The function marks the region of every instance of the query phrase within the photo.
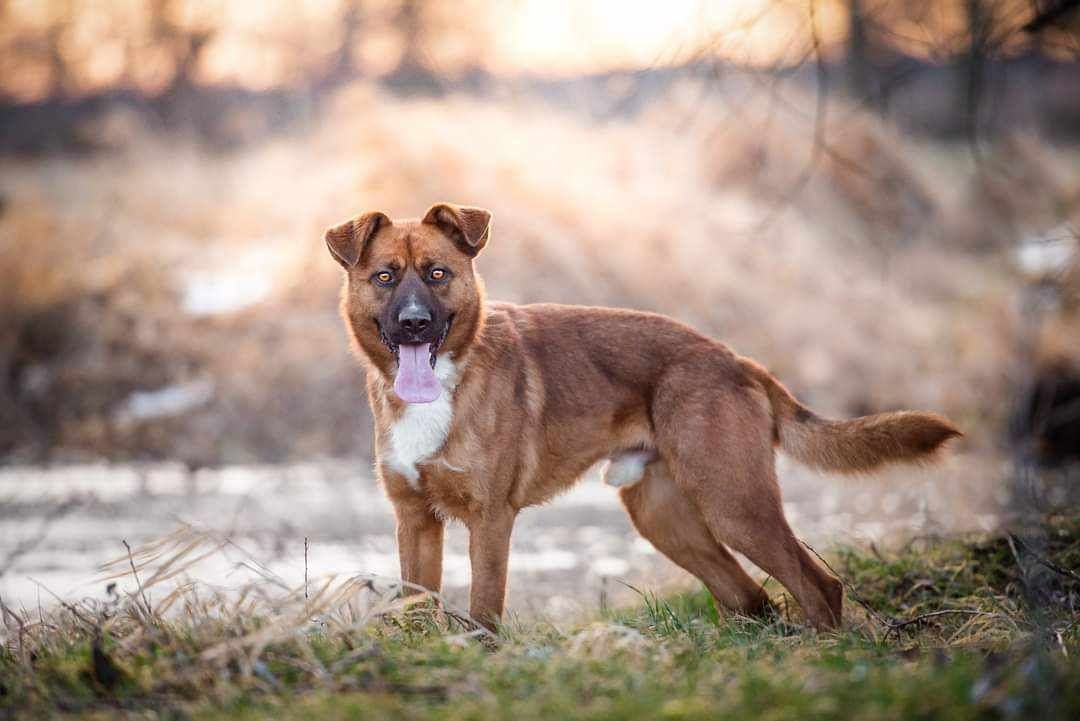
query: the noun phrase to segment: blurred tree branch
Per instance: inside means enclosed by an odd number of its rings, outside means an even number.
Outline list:
[[[1029,33],[1037,33],[1051,26],[1063,27],[1073,29],[1076,24],[1080,22],[1080,0],[1045,0],[1041,2],[1037,0],[1033,0],[1035,15],[1031,21],[1024,25],[1022,29]]]

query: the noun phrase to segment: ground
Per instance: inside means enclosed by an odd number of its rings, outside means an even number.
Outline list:
[[[923,538],[889,553],[837,547],[825,555],[849,589],[844,630],[820,634],[802,626],[798,611],[775,584],[767,584],[782,610],[771,619],[720,618],[706,593],[695,590],[662,598],[643,591],[635,604],[596,610],[591,618],[566,624],[556,619],[508,622],[495,636],[468,630],[468,620],[451,610],[439,614],[426,601],[406,605],[387,590],[357,578],[273,593],[273,583],[246,588],[239,596],[189,586],[163,597],[159,577],[170,575],[188,555],[198,555],[211,539],[194,535],[176,536],[117,560],[142,571],[139,588],[106,604],[71,605],[43,618],[7,616],[8,636],[0,662],[0,708],[16,718],[70,717],[75,718],[318,719],[646,719],[789,718],[812,719],[1072,719],[1080,708],[1080,518],[1056,518],[1038,529],[981,538]]]
[[[179,522],[222,532],[279,576],[299,584],[306,568],[311,576],[362,571],[390,577],[399,573],[392,510],[367,460],[326,460],[292,465],[231,466],[191,470],[178,463],[120,464],[0,468],[0,520],[6,532],[0,539],[0,596],[9,606],[33,609],[52,592],[65,599],[107,599],[97,565],[123,552],[122,539],[135,546],[151,541]],[[692,581],[635,532],[614,488],[602,484],[596,468],[570,491],[545,506],[523,510],[514,529],[510,559],[509,608],[523,619],[547,615],[576,618],[594,611],[601,594],[612,603],[628,603],[634,596],[620,581],[642,588],[685,588]],[[891,545],[925,533],[986,532],[998,527],[1006,499],[993,468],[977,474],[981,459],[968,455],[950,455],[943,464],[922,469],[903,469],[875,478],[842,479],[814,473],[780,457],[779,471],[787,517],[800,537],[821,548],[836,543]],[[457,523],[448,532],[444,565],[444,592],[458,605],[466,604],[469,575],[467,531]],[[210,558],[194,570],[198,578],[222,585],[238,583],[238,572],[228,560]]]

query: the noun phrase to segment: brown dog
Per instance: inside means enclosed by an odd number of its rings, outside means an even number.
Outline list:
[[[740,552],[790,590],[814,626],[833,629],[841,620],[842,586],[803,549],[784,517],[774,464],[776,446],[804,464],[830,471],[868,471],[888,462],[926,459],[958,432],[945,418],[929,413],[895,412],[846,421],[824,420],[803,406],[763,367],[672,319],[650,313],[591,307],[487,303],[472,261],[490,237],[490,213],[480,209],[438,203],[420,220],[392,221],[382,213],[367,213],[327,231],[325,238],[331,252],[347,273],[341,307],[358,354],[367,367],[367,389],[375,420],[377,469],[396,513],[402,579],[435,591],[441,586],[444,519],[459,518],[470,529],[471,614],[492,627],[503,611],[511,530],[519,510],[551,499],[601,459],[612,460],[605,480],[617,487],[636,528],[664,554],[705,583],[722,608],[739,613],[757,613],[770,606],[768,597],[727,549]]]

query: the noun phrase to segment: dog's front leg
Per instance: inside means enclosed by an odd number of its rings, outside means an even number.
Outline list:
[[[422,497],[394,499],[394,508],[397,521],[396,531],[402,580],[415,586],[404,588],[404,594],[409,595],[420,592],[415,585],[437,593],[441,587],[443,552],[444,522],[433,513]]]
[[[469,522],[469,548],[472,573],[470,595],[470,613],[473,618],[493,631],[502,616],[506,589],[507,571],[511,534],[517,510],[507,507],[490,510]]]

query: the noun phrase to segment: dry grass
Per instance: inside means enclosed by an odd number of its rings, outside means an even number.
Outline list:
[[[3,646],[0,650],[0,709],[27,718],[58,712],[87,717],[115,714],[141,717],[279,717],[323,707],[323,713],[349,718],[355,703],[377,717],[442,718],[654,718],[675,708],[696,709],[675,718],[742,718],[753,709],[786,717],[829,705],[820,718],[902,718],[916,712],[936,718],[984,718],[1009,707],[1030,717],[1067,719],[1080,705],[1076,659],[1080,653],[1080,579],[1072,569],[1080,559],[1080,526],[1075,518],[1051,521],[1039,554],[1013,536],[971,540],[927,539],[886,555],[846,549],[830,556],[849,587],[850,608],[843,632],[820,635],[800,627],[798,612],[779,590],[775,599],[785,610],[774,620],[720,619],[704,591],[661,597],[643,592],[641,606],[605,612],[587,622],[510,624],[494,636],[472,630],[468,617],[450,610],[434,611],[427,594],[401,600],[399,584],[363,576],[322,578],[296,586],[276,576],[221,534],[187,527],[105,564],[101,581],[111,583],[109,601],[63,602],[47,610],[16,611],[3,606]],[[193,579],[200,562],[225,561],[252,578],[227,589],[209,587]],[[1037,566],[1049,575],[1039,581],[1031,573]]]
[[[16,610],[0,605],[4,617],[4,688],[19,687],[19,703],[50,702],[62,707],[94,706],[94,695],[155,696],[175,701],[221,699],[244,689],[275,691],[297,681],[297,673],[305,679],[299,686],[354,690],[360,686],[341,678],[341,669],[371,654],[370,629],[381,624],[418,623],[429,630],[437,628],[428,607],[430,598],[446,604],[438,595],[425,591],[402,599],[402,583],[368,575],[319,577],[298,585],[282,579],[222,534],[185,525],[168,535],[102,565],[100,581],[107,589],[108,600],[65,601],[54,596],[46,609]],[[201,563],[231,564],[236,574],[252,578],[223,589],[192,579]],[[462,640],[484,634],[466,615],[448,608],[443,616]],[[86,654],[88,668],[66,668],[65,658]],[[337,655],[330,663],[317,646],[333,645]],[[41,665],[45,658],[56,675],[50,679]]]
[[[155,275],[146,292],[137,280],[110,286],[100,302],[104,318],[127,318],[116,294],[132,294],[139,310],[126,337],[151,347],[156,355],[125,371],[126,385],[91,375],[85,384],[106,399],[84,413],[72,409],[76,396],[55,392],[42,407],[48,417],[69,419],[51,433],[47,453],[182,457],[193,464],[368,452],[369,422],[355,364],[349,357],[335,311],[339,273],[320,242],[325,227],[363,209],[380,208],[393,215],[416,215],[437,199],[485,205],[495,211],[495,240],[479,262],[492,297],[514,301],[552,301],[630,306],[672,314],[769,365],[811,405],[836,416],[909,406],[941,411],[956,419],[976,448],[989,448],[1006,412],[1017,334],[1016,294],[1022,282],[1001,252],[1028,233],[1077,219],[1080,184],[1072,151],[1051,152],[1021,137],[993,148],[980,174],[962,150],[914,139],[855,109],[836,105],[825,135],[828,147],[811,166],[810,122],[797,112],[810,98],[775,103],[766,92],[733,81],[702,101],[700,88],[681,84],[641,116],[601,123],[534,101],[453,96],[437,100],[401,100],[361,84],[344,89],[314,126],[233,153],[210,154],[182,138],[163,138],[132,127],[125,147],[113,154],[81,159],[59,157],[0,166],[0,192],[8,199],[0,230],[6,248],[23,247],[34,237],[55,267],[15,252],[5,268],[85,299],[84,257],[121,266],[133,258]],[[180,308],[186,281],[199,272],[271,279],[272,293],[253,306],[220,315],[193,318]],[[120,424],[117,413],[128,391],[208,377],[216,389],[210,403],[175,417]],[[90,353],[54,354],[41,363],[39,376],[51,382],[57,365],[85,366],[126,350],[96,318],[72,317],[73,329],[93,339]],[[17,394],[31,383],[22,367],[12,387]],[[26,448],[25,439],[6,440],[7,450]]]

